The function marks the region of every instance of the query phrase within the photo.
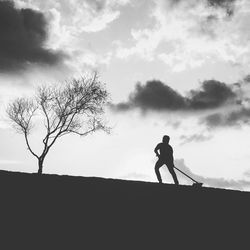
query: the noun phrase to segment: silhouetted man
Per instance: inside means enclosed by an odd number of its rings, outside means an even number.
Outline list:
[[[168,168],[168,169],[171,174],[176,185],[180,184],[179,183],[176,174],[174,170],[173,154],[173,150],[171,146],[169,143],[170,137],[166,135],[164,135],[162,141],[162,143],[159,143],[156,147],[154,151],[159,159],[158,160],[155,165],[155,172],[159,183],[162,183],[162,181],[159,169],[165,164]]]

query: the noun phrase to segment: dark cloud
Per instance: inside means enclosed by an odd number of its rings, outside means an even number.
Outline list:
[[[225,103],[229,100],[235,99],[236,95],[230,87],[229,87],[224,83],[214,80],[210,80],[208,81],[204,81],[202,84],[201,89],[197,90],[192,90],[190,96],[189,101],[190,99],[190,107],[193,109],[207,109],[216,108],[223,105]]]
[[[229,113],[229,115],[225,118],[227,118],[226,120],[228,124],[234,124],[239,121],[243,122],[244,123],[249,123],[250,117],[250,109],[244,108],[240,109],[240,110]]]
[[[199,182],[204,183],[204,186],[219,188],[226,188],[242,190],[245,188],[250,186],[250,181],[246,180],[227,180],[224,178],[218,178],[204,177],[200,175],[198,175],[192,172],[185,164],[183,159],[178,159],[176,160],[175,161],[175,165],[194,179]],[[185,177],[183,177],[181,174],[177,176],[179,176],[184,179],[188,179]],[[177,169],[176,172],[178,172]],[[247,174],[246,177],[248,177]]]
[[[209,80],[202,82],[199,88],[190,91],[184,96],[177,91],[159,81],[154,80],[146,82],[145,86],[140,83],[137,84],[134,91],[129,96],[128,101],[116,104],[111,104],[111,109],[116,112],[121,112],[138,109],[144,112],[150,111],[157,112],[181,112],[182,114],[193,115],[198,115],[201,124],[205,124],[210,129],[214,128],[234,126],[239,127],[246,124],[250,124],[250,100],[247,96],[245,89],[249,77],[247,77],[241,82],[228,85],[222,82],[214,80]],[[202,136],[195,136],[188,138],[183,138],[184,143],[192,141],[200,141],[210,139]]]
[[[153,80],[148,82],[144,85],[140,84],[142,83],[137,83],[134,92],[130,94],[128,101],[121,103],[112,105],[113,110],[120,111],[124,111],[129,110],[135,108],[139,108],[144,111],[152,110],[156,111],[169,110],[176,110],[183,109],[187,106],[185,98],[176,91],[170,87],[163,84],[161,81]]]
[[[184,109],[186,105],[186,100],[176,91],[175,90],[159,81],[153,80],[155,81],[148,81],[144,86],[139,83],[136,85],[134,93],[131,94],[129,98],[129,102],[128,103],[134,107],[139,107],[143,109],[161,110],[168,109],[175,110],[180,109]]]
[[[138,108],[144,111],[150,111],[148,110],[157,111],[190,111],[210,109],[218,108],[235,99],[236,95],[231,88],[224,83],[214,80],[204,81],[201,85],[199,89],[190,91],[186,97],[182,95],[175,90],[161,82],[162,81],[153,80],[148,82],[144,85],[138,83],[135,88],[134,92],[130,95],[128,101],[114,105],[112,105],[112,108],[117,111],[124,111],[129,110],[134,108]]]
[[[203,119],[202,118],[202,122],[207,123],[205,124],[209,127],[214,127],[221,126],[222,124],[224,125],[223,119],[221,114],[219,113],[215,113],[207,116]]]
[[[219,7],[225,9],[226,12],[228,16],[232,16],[234,13],[234,11],[235,5],[234,5],[237,0],[207,0],[207,4],[210,6],[218,8]]]
[[[235,6],[235,2],[238,0],[205,0],[205,4],[209,7],[218,8],[224,9],[226,13],[228,16],[232,16],[234,14]],[[184,2],[187,3],[187,1],[185,0],[172,0],[170,1],[171,7],[177,7],[180,3]],[[194,4],[198,4],[202,1],[199,0],[196,0],[196,2],[190,1],[190,8],[192,8]]]
[[[31,9],[17,9],[12,1],[0,1],[0,72],[13,71],[22,69],[33,63],[53,65],[59,62],[63,56],[60,52],[49,50],[44,47],[47,37],[47,23],[43,14]]]
[[[235,1],[236,3],[236,0],[207,0],[207,3],[212,6],[216,6],[223,7],[234,4]]]
[[[246,75],[248,76],[245,76],[244,81],[246,83],[250,83],[250,75]]]
[[[217,113],[211,114],[202,119],[202,123],[204,123],[210,128],[218,127],[233,126],[241,126],[244,124],[250,124],[250,109],[248,108],[240,108],[240,109],[223,113]]]

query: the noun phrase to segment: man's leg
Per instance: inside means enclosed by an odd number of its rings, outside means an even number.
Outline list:
[[[168,164],[167,166],[169,171],[171,174],[173,178],[175,184],[178,185],[179,184],[176,174],[174,170],[174,165],[172,164]]]
[[[160,184],[161,182],[162,184],[162,180],[159,169],[161,169],[159,168],[163,165],[161,161],[159,160],[158,160],[155,165],[155,171],[157,178]]]

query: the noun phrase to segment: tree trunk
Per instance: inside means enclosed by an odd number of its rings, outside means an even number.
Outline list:
[[[38,175],[42,175],[43,167],[44,158],[42,156],[40,159],[39,157],[38,164],[39,168],[38,169]]]

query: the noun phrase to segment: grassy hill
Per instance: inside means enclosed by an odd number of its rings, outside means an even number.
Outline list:
[[[250,222],[250,193],[230,190],[207,188],[195,188],[191,186],[177,186],[173,185],[109,179],[47,175],[40,177],[34,174],[19,173],[0,171],[1,203],[0,210],[1,246],[6,246],[10,249],[164,249],[192,249],[249,249],[248,242]]]

